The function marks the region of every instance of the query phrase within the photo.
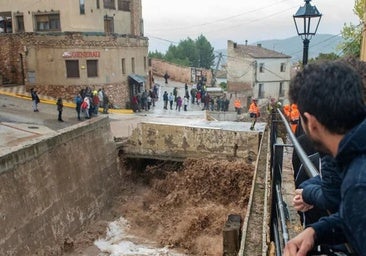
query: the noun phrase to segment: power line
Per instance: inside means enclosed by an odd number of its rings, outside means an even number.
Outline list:
[[[219,19],[209,22],[199,24],[195,25],[181,27],[171,28],[159,28],[158,32],[159,31],[169,31],[184,30],[190,28],[201,27],[218,23],[236,18],[251,13],[263,10],[279,4],[280,3],[291,1],[292,0],[282,0],[282,1],[274,3],[270,5],[268,5],[251,10],[231,16],[225,18]]]
[[[265,17],[263,17],[256,19],[250,21],[245,24],[247,24],[252,23],[257,21],[261,21],[265,18],[267,18],[281,14],[296,7],[291,7],[291,8],[271,14]],[[178,44],[177,42],[171,41],[171,40],[156,36],[147,34],[148,36],[149,37],[157,39],[163,41],[169,42],[173,44]],[[224,27],[224,28],[212,30],[210,31],[205,31],[209,33],[211,32],[215,32],[227,29],[229,27]],[[243,25],[241,24],[237,24],[239,25],[230,25],[230,28],[241,26]],[[191,26],[187,28],[190,28],[195,26]],[[287,1],[289,0],[284,0]],[[223,20],[225,19],[220,19]]]

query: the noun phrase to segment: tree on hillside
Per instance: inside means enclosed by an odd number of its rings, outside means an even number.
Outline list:
[[[187,57],[181,57],[181,55],[179,52],[178,46],[172,45],[170,45],[167,52],[166,53],[164,59],[165,60],[169,62],[184,66],[189,66],[190,61],[189,60]]]
[[[214,64],[215,56],[213,52],[214,52],[214,49],[205,37],[201,34],[196,40],[196,47],[198,51],[199,57],[199,67],[210,69]]]
[[[197,67],[199,63],[199,59],[198,56],[199,54],[196,45],[195,41],[194,41],[190,38],[188,38],[185,40],[180,41],[180,42],[177,47],[177,53],[176,51],[177,56],[175,56],[179,59],[188,59],[189,61],[189,66],[196,67]]]
[[[206,38],[201,34],[195,41],[190,38],[180,41],[178,45],[170,45],[165,55],[161,53],[156,51],[152,53],[149,53],[149,57],[154,58],[162,59],[175,64],[186,66],[209,69],[213,66],[215,57],[213,53],[214,49]]]
[[[149,52],[149,58],[164,59],[164,57],[165,57],[163,53],[159,52],[156,50],[154,51],[156,52]]]
[[[344,40],[337,48],[342,51],[344,56],[350,56],[359,57],[360,55],[362,36],[362,30],[363,28],[362,21],[364,13],[365,0],[355,0],[355,3],[353,11],[358,17],[360,21],[360,25],[355,25],[351,23],[349,24],[345,24],[341,32],[342,36]]]
[[[311,58],[309,61],[309,63],[312,62],[324,60],[330,60],[328,61],[336,60],[340,57],[335,53],[331,52],[333,53],[321,53],[315,58]]]

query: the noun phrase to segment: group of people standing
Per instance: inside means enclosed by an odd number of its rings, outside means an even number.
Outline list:
[[[108,114],[109,106],[110,102],[108,97],[103,88],[101,88],[97,90],[95,89],[93,90],[89,87],[85,87],[87,88],[81,90],[76,96],[74,100],[76,105],[75,109],[77,113],[77,116],[78,120],[81,120],[81,116],[83,115],[85,119],[89,119],[93,116],[99,115],[98,114],[99,108],[103,108],[102,113],[104,114]]]
[[[186,94],[183,99],[178,94],[177,88],[175,87],[172,92],[168,95],[168,92],[164,90],[163,99],[164,104],[163,109],[167,110],[168,108],[168,102],[169,104],[170,110],[173,110],[173,105],[175,101],[175,110],[180,111],[183,105],[183,110],[186,111],[187,111],[188,103],[189,103],[189,99]]]
[[[133,95],[132,99],[131,100],[133,112],[141,112],[141,110],[149,111],[152,107],[155,107],[155,103],[158,99],[159,93],[159,88],[160,86],[158,84],[154,83],[153,88],[149,90],[145,89],[143,92]]]
[[[75,105],[75,109],[77,113],[77,119],[82,121],[82,115],[86,119],[90,119],[93,115],[95,116],[98,114],[99,108],[103,108],[102,113],[108,114],[109,106],[110,102],[108,97],[103,88],[98,90],[94,89],[93,90],[89,87],[85,87],[87,88],[81,90],[74,98]],[[37,91],[33,88],[30,89],[32,101],[32,107],[34,112],[39,112],[38,107],[40,100]],[[58,122],[64,122],[62,117],[63,109],[64,105],[62,97],[58,97],[56,103],[58,115]]]

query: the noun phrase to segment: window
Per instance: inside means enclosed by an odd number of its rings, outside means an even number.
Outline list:
[[[146,55],[143,60],[144,66],[144,71],[148,70],[147,69],[147,60]]]
[[[130,0],[118,0],[118,10],[129,12],[130,12]]]
[[[89,60],[85,61],[87,62],[87,77],[97,77],[98,75],[98,60]]]
[[[100,9],[100,0],[96,0],[96,8],[99,9]]]
[[[114,33],[114,22],[113,17],[110,17],[106,15],[105,17],[104,15],[104,25],[105,33]]]
[[[259,84],[258,93],[258,98],[264,98],[265,97],[264,92],[264,85],[263,84]]]
[[[260,63],[259,66],[259,72],[262,73],[264,72],[264,63]]]
[[[85,14],[85,0],[79,0],[80,14]]]
[[[103,0],[103,4],[105,9],[115,9],[115,0]]]
[[[132,73],[135,73],[135,58],[131,58],[131,63]]]
[[[0,19],[0,32],[3,33],[12,33],[12,18],[10,17],[5,16],[4,18],[3,16],[1,21]]]
[[[281,63],[280,72],[285,72],[286,68],[286,64],[285,63]]]
[[[15,16],[16,26],[16,32],[25,32],[24,23],[24,16],[22,15],[17,15]]]
[[[125,75],[126,73],[126,67],[125,58],[122,58],[122,74]]]
[[[79,61],[77,60],[67,60],[65,61],[66,65],[66,68],[67,78],[78,78],[80,77],[79,68]]]
[[[279,95],[280,97],[284,97],[285,95],[284,87],[284,83],[282,82],[280,82],[279,87]]]
[[[61,30],[60,25],[60,18],[59,13],[53,13],[51,14],[35,14],[36,26],[36,31],[59,31]]]

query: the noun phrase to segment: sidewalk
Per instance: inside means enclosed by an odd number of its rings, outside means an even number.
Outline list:
[[[159,91],[159,100],[156,102],[155,107],[150,109],[150,111],[143,111],[139,113],[156,113],[154,114],[162,113],[167,114],[171,113],[163,110],[163,102],[162,98],[164,91],[167,91],[169,95],[175,87],[178,89],[178,95],[184,98],[185,92],[184,83],[170,80],[165,85],[164,78],[160,77],[155,77],[155,83],[160,84]],[[9,86],[0,86],[0,94],[24,99],[31,100],[30,92],[27,92],[24,85],[13,85]],[[55,98],[48,96],[38,94],[39,97],[42,103],[55,105],[57,100]],[[202,111],[203,104],[198,105],[196,104],[192,104],[191,99],[189,100],[188,111],[185,112],[192,114],[191,110],[192,111]],[[109,113],[124,114],[133,114],[133,111],[128,109],[109,109]],[[75,108],[75,103],[71,101],[64,100],[63,102],[65,107]],[[192,87],[192,84],[188,84],[189,92]],[[174,102],[173,110],[175,111],[175,104]],[[183,105],[180,112],[183,112]]]
[[[8,96],[20,98],[28,100],[31,100],[31,97],[30,92],[27,92],[24,85],[14,85],[12,86],[0,86],[0,94]],[[40,99],[41,103],[55,105],[57,100],[57,99],[54,98],[49,96],[43,95],[38,95]],[[109,112],[113,113],[126,114],[132,114],[133,112],[132,110],[124,109],[109,109]],[[63,100],[63,103],[65,107],[75,108],[75,103],[71,101]]]
[[[4,146],[13,144],[20,140],[25,140],[46,134],[53,133],[57,130],[81,122],[76,119],[75,108],[75,104],[70,101],[64,101],[64,123],[57,122],[57,113],[55,109],[56,99],[45,95],[39,95],[41,102],[40,107],[44,106],[40,113],[33,114],[33,111],[25,117],[14,123],[7,122],[6,115],[0,123],[0,140]],[[175,110],[164,110],[163,105],[162,94],[166,89],[168,93],[172,91],[174,87],[178,87],[179,95],[184,95],[184,84],[176,82],[169,81],[169,85],[165,85],[162,79],[157,78],[155,81],[161,85],[160,89],[161,95],[155,106],[148,111],[143,111],[135,113],[131,110],[127,109],[109,109],[109,114],[107,115],[111,121],[110,124],[112,133],[115,138],[124,138],[129,136],[138,123],[151,121],[169,123],[177,123],[177,120],[181,121],[186,119],[205,120],[205,111],[200,110],[198,106],[189,107],[187,112],[182,110],[179,112]],[[13,97],[19,100],[29,101],[29,107],[31,107],[31,97],[30,92],[27,92],[24,85],[9,85],[5,86],[0,86],[0,95]],[[54,120],[44,116],[46,112],[45,105],[54,113]],[[32,117],[37,119],[32,121]],[[38,128],[33,129],[33,125]],[[12,103],[5,103],[13,105]]]

